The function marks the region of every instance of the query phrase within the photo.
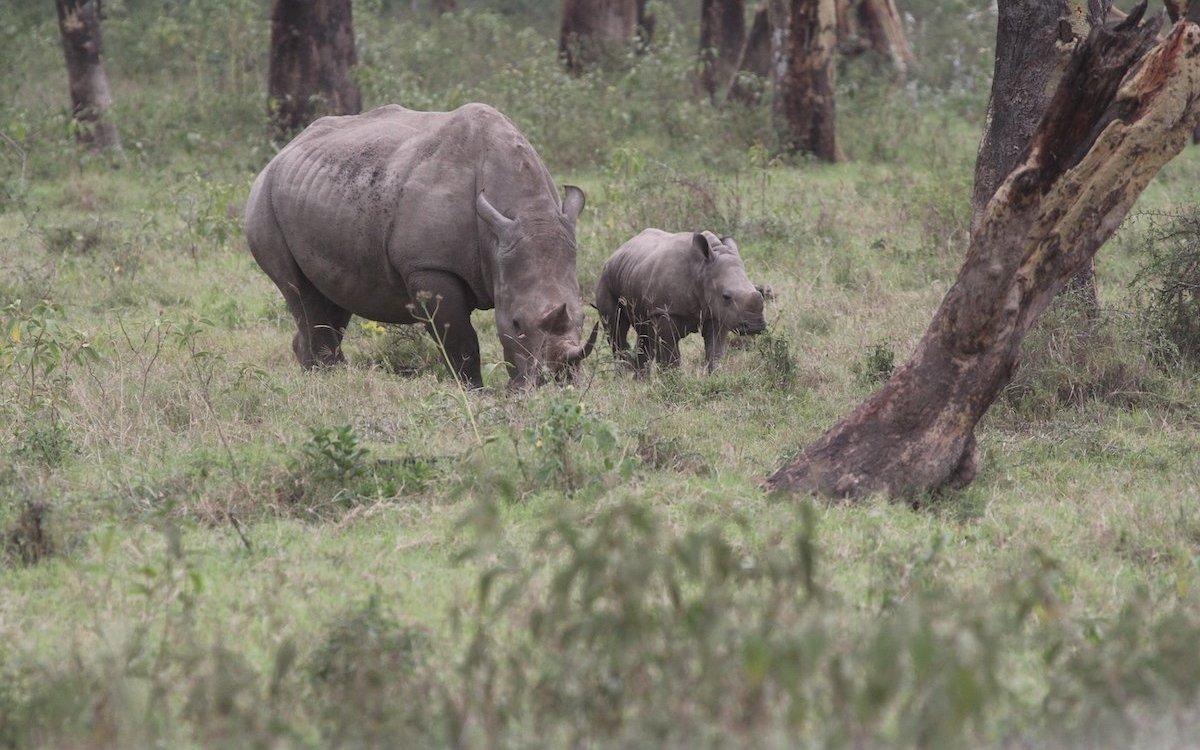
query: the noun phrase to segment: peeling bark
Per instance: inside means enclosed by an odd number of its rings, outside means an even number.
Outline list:
[[[569,71],[577,73],[589,65],[601,63],[606,59],[625,52],[636,38],[639,18],[639,0],[565,0],[560,36],[559,53]]]
[[[351,0],[271,0],[271,45],[269,75],[269,110],[276,136],[286,140],[320,116],[327,114],[355,114],[361,111],[361,93],[349,70],[357,63],[352,20]]]
[[[912,356],[882,388],[766,481],[769,487],[850,499],[877,492],[903,497],[966,484],[973,480],[979,460],[974,428],[1016,370],[1022,338],[1052,299],[1114,232],[1152,177],[1182,149],[1200,117],[1200,26],[1189,20],[1179,21],[1162,42],[1155,44],[1159,22],[1141,23],[1144,3],[1121,24],[1097,26],[1076,50],[1022,161],[995,191],[973,235],[964,265]]]
[[[837,38],[835,0],[771,0],[771,11],[774,100],[774,114],[782,150],[789,153],[802,152],[809,153],[824,161],[835,162],[843,159],[836,137],[836,105],[834,91],[836,72],[834,61]]]
[[[101,29],[102,9],[100,0],[56,0],[58,21],[68,75],[72,107],[72,113],[77,141],[96,151],[120,148],[120,137],[115,123],[108,115],[113,103],[108,79],[104,67]]]
[[[702,87],[712,96],[717,96],[720,88],[730,82],[738,64],[746,33],[744,0],[702,0],[701,11],[699,50],[701,63],[700,80]]]

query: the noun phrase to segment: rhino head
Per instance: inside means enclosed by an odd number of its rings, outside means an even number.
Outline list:
[[[693,238],[693,245],[703,258],[701,277],[702,296],[706,315],[715,321],[721,331],[732,331],[744,335],[758,334],[766,330],[763,295],[748,278],[736,243],[732,237],[722,237],[715,246],[704,233],[696,233]]]
[[[559,379],[570,376],[593,349],[597,334],[596,326],[585,344],[582,340],[583,313],[576,271],[575,223],[586,201],[583,191],[573,186],[566,186],[562,209],[552,215],[506,216],[495,208],[481,192],[477,197],[476,210],[497,237],[497,257],[494,284],[494,298],[497,327],[510,375],[510,388],[519,388],[540,384],[548,374]]]

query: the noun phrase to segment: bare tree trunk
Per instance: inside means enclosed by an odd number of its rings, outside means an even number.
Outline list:
[[[437,15],[442,15],[455,12],[457,9],[456,0],[431,0],[431,10]]]
[[[1152,177],[1183,148],[1200,115],[1200,27],[1189,20],[1179,21],[1163,41],[1154,45],[1159,23],[1141,24],[1144,2],[1122,24],[1098,27],[1078,46],[1022,161],[997,189],[973,234],[965,263],[910,360],[875,394],[767,480],[770,487],[852,498],[879,491],[901,497],[971,482],[979,459],[973,429],[1015,372],[1023,336],[1060,289],[1080,270],[1118,226]]]
[[[746,33],[744,0],[702,0],[701,9],[699,50],[701,63],[700,81],[704,89],[712,96],[716,97],[720,88],[729,82],[738,64]]]
[[[809,153],[824,161],[834,162],[843,160],[836,138],[836,106],[834,90],[836,72],[834,61],[837,40],[835,0],[771,0],[772,49],[776,128],[784,151]]]
[[[1046,110],[1076,46],[1086,37],[1093,26],[1104,23],[1112,7],[1111,0],[1034,0],[1025,2],[999,2],[995,68],[985,127],[977,157],[972,205],[972,231],[976,228],[990,199],[998,186],[1019,162],[1023,152]],[[1094,274],[1094,264],[1090,261],[1069,286],[1085,298],[1090,307],[1098,310],[1099,303]]]
[[[639,0],[565,0],[560,38],[559,52],[568,70],[577,73],[589,65],[602,62],[607,58],[623,52],[629,48],[637,33],[639,17]]]
[[[742,73],[751,74],[759,79],[768,79],[772,69],[772,37],[769,19],[769,6],[765,2],[757,9],[739,55],[727,88],[726,99],[755,104],[761,97],[761,90],[756,87],[747,86],[742,77]]]
[[[656,26],[656,18],[655,14],[647,12],[647,0],[637,0],[637,30],[638,44],[640,51],[648,48],[653,41],[654,34]]]
[[[277,138],[287,139],[322,114],[357,114],[362,108],[360,89],[349,71],[357,62],[352,20],[351,0],[271,0],[271,46],[269,76],[269,109]]]
[[[100,0],[56,0],[57,15],[68,75],[74,125],[77,141],[97,151],[120,148],[119,134],[115,123],[108,115],[112,105],[111,91],[104,67],[101,29],[102,9]]]
[[[901,76],[914,66],[915,60],[905,34],[902,20],[894,0],[860,0],[857,10],[857,20],[860,27],[865,30],[867,40],[870,48],[885,59],[889,60]]]

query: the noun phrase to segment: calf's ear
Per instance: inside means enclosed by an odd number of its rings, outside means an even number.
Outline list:
[[[706,261],[711,260],[712,254],[712,250],[706,237],[701,233],[694,233],[693,238],[693,247],[700,252]]]
[[[731,249],[734,253],[739,253],[739,249],[737,244],[733,237],[729,236],[721,237],[721,244],[722,244]]]
[[[586,201],[586,196],[583,190],[576,186],[570,185],[564,186],[564,196],[562,204],[564,214],[572,226],[574,226],[578,217],[585,205]]]

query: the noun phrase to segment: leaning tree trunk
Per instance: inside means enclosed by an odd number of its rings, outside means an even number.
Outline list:
[[[835,0],[771,0],[771,10],[774,98],[774,116],[782,150],[789,153],[807,152],[824,161],[835,162],[843,158],[837,143],[835,123],[836,119],[834,54],[837,43]]]
[[[271,44],[269,74],[269,109],[277,138],[286,139],[323,114],[356,114],[362,110],[360,90],[350,71],[357,61],[352,20],[351,0],[271,0]]]
[[[560,37],[559,53],[569,71],[577,73],[589,65],[603,62],[607,59],[624,52],[636,37],[639,17],[639,0],[565,0]]]
[[[772,69],[772,37],[769,19],[769,7],[764,2],[755,13],[727,86],[726,99],[751,103],[757,103],[761,97],[761,87],[748,85],[742,74],[749,74],[760,80],[765,80],[770,76]]]
[[[971,220],[972,231],[977,228],[987,204],[999,185],[1017,164],[1047,108],[1077,44],[1086,37],[1092,27],[1105,22],[1112,7],[1111,0],[1033,0],[1028,2],[1000,2],[999,9],[994,75],[983,135],[977,156]],[[1098,308],[1093,262],[1089,261],[1070,285],[1087,300],[1092,309]]]
[[[890,62],[902,76],[915,65],[915,59],[908,43],[900,15],[894,0],[860,0],[857,10],[858,27],[865,32],[866,42],[873,51]]]
[[[120,141],[117,127],[109,115],[112,104],[112,97],[103,62],[101,27],[102,9],[100,0],[56,0],[57,15],[68,75],[74,127],[78,142],[98,151],[110,148],[120,149]]]
[[[702,0],[701,9],[699,50],[701,63],[700,82],[709,95],[715,97],[723,86],[727,85],[736,69],[746,34],[744,0]]]
[[[1159,22],[1141,24],[1144,2],[1122,24],[1098,27],[1078,46],[1021,163],[1001,183],[974,232],[964,265],[911,358],[882,388],[766,481],[768,486],[850,498],[876,492],[907,496],[970,483],[978,466],[975,426],[1013,375],[1025,333],[1056,294],[1081,269],[1119,225],[1152,176],[1184,146],[1200,116],[1200,27],[1190,20],[1179,21],[1163,41],[1154,45]]]

